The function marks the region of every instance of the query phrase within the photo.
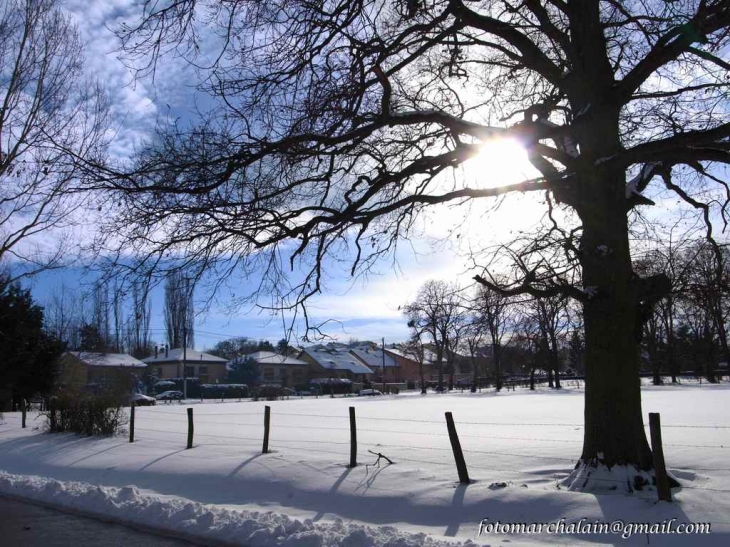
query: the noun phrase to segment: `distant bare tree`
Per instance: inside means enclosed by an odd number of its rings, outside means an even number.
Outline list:
[[[529,307],[530,303],[523,307],[523,312],[519,314],[514,327],[514,344],[521,349],[526,358],[526,367],[529,374],[530,390],[535,391],[535,374],[540,362],[539,357],[541,353],[540,346],[541,335],[539,325]]]
[[[8,260],[18,264],[16,276],[26,276],[59,264],[67,250],[63,243],[42,246],[36,237],[40,232],[67,227],[74,212],[82,203],[81,195],[73,192],[82,176],[88,173],[88,163],[103,160],[108,104],[100,87],[84,80],[82,45],[78,32],[70,18],[62,12],[54,0],[6,0],[0,8],[0,149],[0,261]]]
[[[151,302],[149,296],[149,285],[143,281],[138,281],[132,284],[131,292],[130,311],[127,329],[128,346],[132,355],[138,358],[142,358],[149,355],[151,343],[150,336]]]
[[[79,344],[79,330],[81,322],[81,310],[82,302],[77,293],[63,283],[52,291],[51,295],[44,307],[44,328],[57,339],[64,343],[71,349],[77,348]]]
[[[415,331],[427,336],[433,345],[438,373],[439,390],[443,390],[444,362],[448,353],[453,355],[457,346],[455,338],[458,323],[461,321],[462,307],[459,288],[455,285],[446,283],[442,281],[428,281],[419,289],[416,299],[403,307],[403,312],[407,319],[410,327]]]
[[[475,301],[475,305],[479,311],[486,326],[492,350],[493,371],[496,391],[501,391],[503,384],[502,361],[502,349],[504,344],[505,336],[509,333],[514,320],[516,311],[510,297],[486,286],[480,286]]]
[[[564,342],[569,323],[568,318],[568,296],[558,294],[551,296],[533,298],[532,304],[532,312],[539,328],[540,334],[546,349],[548,362],[546,368],[548,375],[548,386],[560,389],[560,363],[559,359],[560,345]]]
[[[180,348],[185,347],[192,348],[194,344],[194,306],[193,302],[194,290],[193,280],[182,272],[177,270],[170,272],[167,276],[164,289],[165,299],[164,319],[168,342],[170,348]]]
[[[105,281],[97,281],[93,286],[91,293],[91,322],[84,326],[91,327],[98,336],[100,341],[97,345],[101,351],[108,351],[113,349],[114,343],[111,333],[112,327],[112,323],[110,317],[113,312],[112,307],[112,301],[110,301],[109,286]]]
[[[482,315],[471,309],[466,317],[462,337],[462,342],[469,354],[472,370],[472,378],[471,393],[476,392],[479,386],[480,358],[483,358],[483,346],[487,338],[488,331],[486,323],[483,319]]]
[[[409,358],[413,359],[418,364],[419,370],[420,389],[422,395],[427,394],[427,388],[424,375],[424,365],[426,361],[426,349],[422,340],[423,332],[417,326],[415,322],[408,322],[411,329],[411,335],[408,341],[402,346],[404,354]]]

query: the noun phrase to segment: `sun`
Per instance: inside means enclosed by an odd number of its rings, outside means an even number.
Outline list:
[[[540,175],[529,162],[526,150],[521,146],[519,142],[513,139],[504,138],[486,141],[482,146],[479,154],[463,163],[464,181],[466,186],[476,188],[491,188],[520,182]]]

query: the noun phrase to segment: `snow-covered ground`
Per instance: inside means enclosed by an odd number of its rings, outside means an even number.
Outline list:
[[[661,412],[665,456],[670,471],[683,485],[674,491],[675,503],[657,502],[655,491],[627,494],[621,483],[613,493],[595,494],[569,492],[559,484],[570,473],[581,450],[583,394],[581,389],[470,393],[305,399],[283,401],[169,404],[137,409],[135,444],[123,436],[90,439],[71,435],[50,435],[29,415],[29,429],[21,430],[19,414],[6,414],[0,434],[0,491],[115,518],[245,545],[443,545],[471,541],[479,544],[590,543],[645,545],[726,544],[730,538],[730,417],[728,413],[730,385],[644,387],[643,412]],[[674,518],[676,522],[712,523],[712,534],[696,536],[636,534],[625,540],[615,534],[547,535],[478,535],[482,518],[504,523],[593,522],[657,523]],[[452,411],[473,484],[459,486],[443,412]],[[358,432],[358,467],[349,469],[349,405],[356,408]],[[264,404],[272,407],[270,454],[261,454]],[[195,408],[195,448],[186,451],[187,406]],[[395,464],[374,466],[376,458],[369,450],[387,455]]]

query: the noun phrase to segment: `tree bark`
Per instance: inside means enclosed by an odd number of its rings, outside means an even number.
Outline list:
[[[423,359],[419,359],[419,369],[421,394],[426,394],[427,392],[426,385],[424,379],[424,370]]]
[[[554,386],[557,390],[561,388],[560,380],[559,363],[558,345],[554,330],[550,333],[551,343],[550,353],[551,359],[551,367],[553,371],[554,377]]]
[[[478,379],[478,373],[477,360],[472,352],[471,358],[473,371],[473,377],[471,389],[471,393],[475,393],[477,389]]]
[[[630,256],[623,173],[586,176],[584,181],[591,196],[589,204],[579,213],[583,221],[580,258],[587,295],[583,305],[586,337],[585,428],[582,455],[577,467],[613,466],[632,466],[639,470],[652,470],[652,455],[643,425],[639,376],[639,341],[636,335],[640,319],[638,287],[634,279]],[[597,483],[595,488],[607,488]]]
[[[495,372],[495,387],[497,392],[501,391],[503,385],[502,378],[501,355],[501,349],[499,343],[493,343],[493,357]]]

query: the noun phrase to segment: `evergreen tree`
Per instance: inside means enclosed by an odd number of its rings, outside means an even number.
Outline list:
[[[43,308],[34,303],[29,290],[23,289],[19,284],[9,283],[4,279],[0,281],[0,356],[0,385],[6,387],[6,398],[9,394],[13,400],[28,398],[38,393],[47,394],[52,390],[55,374],[57,357],[64,351],[65,345],[53,336],[43,331]],[[7,406],[10,400],[0,401],[0,407]]]

